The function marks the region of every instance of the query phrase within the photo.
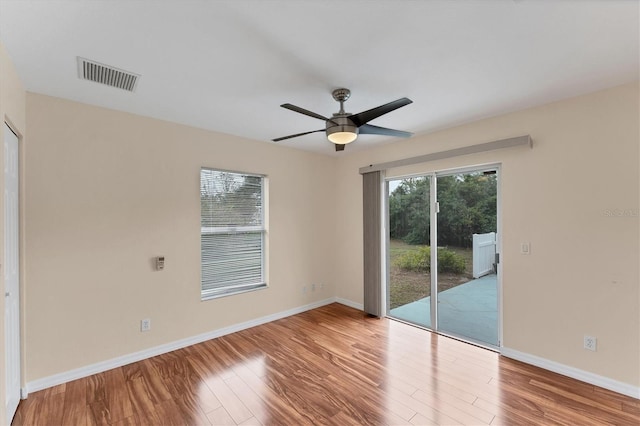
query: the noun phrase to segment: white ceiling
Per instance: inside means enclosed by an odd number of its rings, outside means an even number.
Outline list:
[[[419,134],[637,80],[639,75],[639,2],[634,0],[517,0],[452,1],[312,0],[159,1],[155,0],[67,1],[0,0],[0,39],[5,46],[27,90],[272,143],[271,138],[323,128],[324,122],[278,107],[286,101],[326,116],[338,111],[338,105],[331,97],[332,88],[347,87],[353,92],[345,110],[356,113],[407,95],[414,103],[370,122]],[[77,55],[143,75],[134,94],[77,78]],[[279,143],[280,144],[336,156],[322,132]],[[363,135],[346,149],[351,152],[393,140],[387,137]]]

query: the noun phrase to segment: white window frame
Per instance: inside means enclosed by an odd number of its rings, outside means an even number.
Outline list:
[[[267,207],[265,190],[266,188],[266,176],[258,174],[227,170],[205,167],[201,167],[200,174],[200,184],[202,188],[203,176],[202,171],[209,171],[261,178],[260,179],[261,187],[261,226],[202,227],[202,207],[200,216],[201,224],[201,269],[201,283],[200,288],[202,301],[253,291],[268,287],[265,277],[266,243],[266,226],[265,219],[267,215],[265,211]],[[260,259],[260,279],[253,283],[235,284],[231,284],[210,289],[204,289],[204,286],[207,273],[203,268],[202,258],[204,253],[203,242],[203,236],[208,235],[238,235],[244,233],[260,233],[260,250],[261,254]]]

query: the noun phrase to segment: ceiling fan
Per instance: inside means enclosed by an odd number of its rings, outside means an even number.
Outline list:
[[[326,121],[326,125],[324,129],[315,130],[291,135],[274,139],[271,141],[276,142],[309,134],[319,132],[325,132],[329,141],[335,144],[335,151],[343,151],[346,144],[353,142],[358,136],[358,134],[367,134],[382,135],[409,138],[413,133],[386,128],[368,124],[367,123],[372,120],[413,102],[405,97],[357,114],[352,114],[344,112],[344,102],[350,97],[351,93],[349,89],[341,88],[332,92],[333,98],[340,103],[340,109],[338,113],[334,113],[332,117],[328,118],[321,115],[297,106],[288,103],[280,105],[281,107],[315,118]]]

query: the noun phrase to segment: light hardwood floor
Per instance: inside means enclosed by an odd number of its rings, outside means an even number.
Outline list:
[[[640,401],[502,357],[495,353],[392,320],[368,318],[358,311],[336,303],[324,307],[31,394],[19,406],[13,425],[169,424],[182,425],[299,425],[310,424],[365,425],[497,424],[640,425]]]

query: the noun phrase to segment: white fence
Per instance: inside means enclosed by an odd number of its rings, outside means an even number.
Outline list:
[[[496,249],[496,235],[495,231],[490,233],[482,234],[473,234],[473,277],[477,278],[494,272],[494,268]]]

